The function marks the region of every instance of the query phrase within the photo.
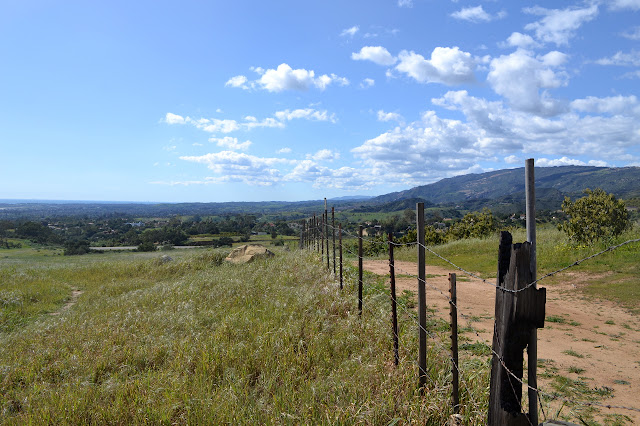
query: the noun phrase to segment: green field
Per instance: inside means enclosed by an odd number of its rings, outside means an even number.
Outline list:
[[[412,295],[400,297],[400,367],[393,367],[386,278],[365,274],[364,314],[358,315],[355,283],[358,272],[346,267],[346,288],[341,291],[316,254],[292,249],[298,241],[290,239],[290,249],[271,247],[276,257],[244,265],[232,265],[221,261],[229,250],[203,248],[150,253],[122,252],[63,257],[57,251],[34,246],[0,251],[0,423],[112,424],[313,423],[382,424],[412,422],[443,425],[451,413],[447,323],[434,319],[429,322],[428,389],[423,397],[417,390],[417,328]],[[590,280],[583,288],[585,294],[612,298],[637,309],[638,243],[586,262],[578,268],[587,273],[611,271],[616,280]],[[464,343],[471,329],[461,331],[462,409],[465,424],[484,424],[488,400],[489,362],[486,349]],[[437,247],[438,253],[487,278],[494,276],[497,239],[459,241]],[[551,271],[597,251],[600,247],[570,249],[556,230],[542,229],[538,236],[540,273]],[[399,259],[414,260],[416,249],[399,250]],[[587,421],[594,412],[591,408],[581,414]],[[517,231],[513,240],[523,240],[523,231]],[[160,259],[165,253],[174,259],[166,263]],[[429,263],[442,262],[430,255]],[[562,280],[562,274],[547,281]],[[621,238],[638,237],[636,232]]]

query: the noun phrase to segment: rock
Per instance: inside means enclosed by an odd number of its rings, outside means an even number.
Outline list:
[[[455,414],[451,415],[448,422],[448,426],[459,426],[463,425],[463,417],[459,414]]]
[[[246,244],[238,247],[231,252],[224,260],[234,263],[247,263],[252,261],[257,258],[263,258],[270,257],[274,256],[274,253],[270,251],[262,245],[256,244]]]
[[[173,261],[172,257],[171,257],[167,255],[162,255],[160,259],[160,263],[163,264]]]

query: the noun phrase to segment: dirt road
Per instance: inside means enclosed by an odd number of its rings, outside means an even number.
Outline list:
[[[602,401],[607,404],[640,408],[640,318],[629,313],[611,302],[584,298],[578,290],[589,277],[579,273],[565,273],[563,284],[541,285],[547,288],[546,320],[544,328],[538,330],[538,359],[544,359],[541,371],[557,368],[557,374],[576,380],[583,380],[591,389],[606,387],[613,390],[613,397]],[[464,326],[470,321],[483,340],[491,345],[496,287],[476,279],[458,275],[457,286],[457,295],[459,311],[459,326]],[[426,293],[428,307],[435,308],[437,317],[449,320],[449,307],[447,298],[449,286],[448,273],[457,271],[439,267],[427,266],[427,280]],[[396,283],[398,295],[404,290],[409,290],[417,294],[417,280],[407,274],[417,275],[417,264],[410,262],[396,262]],[[389,275],[388,261],[384,260],[364,261],[364,269],[380,275]],[[601,414],[617,413],[630,417],[635,424],[640,424],[640,413],[626,410],[602,408]],[[550,381],[540,378],[539,382],[540,388],[551,393]],[[475,334],[466,333],[473,340],[479,340]]]

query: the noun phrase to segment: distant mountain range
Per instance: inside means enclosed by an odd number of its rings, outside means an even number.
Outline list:
[[[421,199],[436,204],[445,204],[458,203],[471,204],[491,200],[502,202],[509,201],[515,195],[524,193],[525,187],[524,168],[516,168],[476,174],[471,174],[444,179],[435,183],[416,187],[403,191],[390,193],[373,198],[368,202],[377,203],[390,203],[405,199]],[[600,188],[623,199],[640,197],[640,167],[611,168],[584,166],[562,166],[558,167],[539,167],[535,169],[536,196],[541,199],[561,202],[565,195],[573,197],[582,196],[586,188]]]
[[[419,186],[406,190],[373,197],[361,196],[349,196],[330,199],[328,204],[342,211],[367,212],[394,212],[415,208],[416,202],[424,202],[426,207],[435,207],[451,212],[455,210],[480,210],[486,206],[496,213],[524,212],[525,206],[524,167],[447,178],[432,184]],[[36,200],[0,200],[0,219],[41,218],[80,215],[96,216],[127,215],[138,217],[180,215],[224,215],[242,213],[276,215],[287,220],[301,219],[323,210],[323,200],[312,200],[296,202],[267,201],[263,202],[189,203],[141,203],[71,202]],[[582,196],[586,188],[600,188],[622,199],[640,198],[640,167],[609,168],[584,166],[563,166],[559,167],[539,167],[535,169],[536,193],[536,210],[558,210],[565,196],[569,196],[574,199]],[[634,200],[636,208],[640,201]]]

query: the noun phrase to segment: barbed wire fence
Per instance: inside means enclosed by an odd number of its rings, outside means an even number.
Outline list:
[[[418,266],[417,275],[399,267],[393,256],[393,248],[414,248],[428,252],[461,273],[482,283],[494,287],[497,295],[500,293],[514,295],[534,289],[537,283],[578,266],[585,262],[628,245],[640,242],[640,239],[632,239],[606,248],[542,276],[516,288],[509,288],[498,281],[494,283],[455,263],[420,241],[418,232],[418,241],[397,243],[389,236],[387,242],[363,236],[363,227],[359,227],[357,234],[343,228],[343,224],[335,222],[335,207],[331,208],[331,220],[325,203],[325,211],[320,218],[315,215],[303,223],[301,230],[299,248],[316,251],[320,254],[322,263],[340,284],[341,290],[348,284],[358,288],[359,313],[365,308],[363,298],[364,245],[383,247],[389,251],[388,265],[390,269],[389,277],[393,287],[396,273],[417,280],[418,290],[427,287],[439,294],[451,306],[451,329],[458,316],[469,319],[473,316],[460,309],[455,298],[455,286],[456,274],[451,274],[449,279],[453,281],[448,295],[440,289],[428,282],[424,276],[424,263]],[[397,307],[403,312],[403,318],[413,323],[420,335],[428,336],[436,350],[440,351],[451,362],[452,374],[452,406],[455,413],[459,411],[458,379],[462,381],[465,389],[469,389],[458,359],[457,348],[457,331],[451,333],[451,345],[444,344],[438,335],[430,330],[425,321],[420,318],[420,310],[426,311],[426,303],[419,303],[418,313],[395,295],[395,288],[391,288],[392,318],[392,331],[394,364],[399,364],[398,344]],[[640,408],[627,406],[607,404],[602,402],[565,397],[555,392],[549,392],[537,386],[532,386],[510,368],[503,355],[503,343],[494,325],[493,344],[482,338],[479,332],[472,327],[466,327],[472,330],[481,344],[489,348],[492,356],[508,376],[512,397],[517,397],[520,411],[523,409],[520,403],[521,393],[516,390],[514,384],[536,393],[534,403],[542,411],[543,417],[547,418],[542,402],[542,397],[548,400],[561,401],[565,404],[577,407],[596,407],[640,413]],[[351,283],[345,283],[344,271],[347,265],[343,256],[345,252],[350,259],[356,259],[358,264],[358,279]],[[424,388],[428,377],[424,355],[422,353],[411,361],[417,366],[419,386]],[[522,414],[529,424],[534,424],[529,416]],[[380,260],[381,254],[374,257]],[[345,239],[352,243],[345,244]],[[535,419],[537,424],[537,409]]]

